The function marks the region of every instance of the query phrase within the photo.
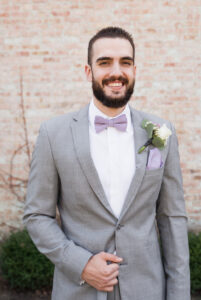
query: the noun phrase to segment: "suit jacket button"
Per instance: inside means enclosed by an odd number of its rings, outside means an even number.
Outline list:
[[[125,225],[118,224],[117,229],[118,230],[122,229],[120,228],[124,226]]]

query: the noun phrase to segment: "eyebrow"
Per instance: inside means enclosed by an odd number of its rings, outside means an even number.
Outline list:
[[[129,56],[125,56],[127,57],[122,57],[121,60],[128,60],[133,62],[133,58]]]
[[[103,57],[99,57],[96,61],[98,64],[99,61],[108,60],[106,61],[111,60],[113,59],[110,57],[105,57],[107,56]],[[133,58],[129,56],[124,56],[126,57],[121,57],[120,60],[128,60],[133,62]]]
[[[98,62],[104,60],[111,60],[113,58],[109,57],[101,57],[97,59],[96,62]]]

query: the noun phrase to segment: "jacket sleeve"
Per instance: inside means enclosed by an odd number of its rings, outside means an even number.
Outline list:
[[[175,130],[171,124],[172,134],[169,139],[169,146],[168,155],[165,163],[162,183],[157,205],[157,209],[156,216],[161,242],[164,267],[166,278],[166,300],[190,300],[190,282],[189,259],[189,253],[187,229],[187,220],[183,191],[182,176],[180,166],[180,162],[178,150],[178,143]]]
[[[84,267],[92,255],[88,250],[76,245],[73,241],[68,239],[56,221],[56,209],[59,191],[59,178],[53,157],[45,123],[41,126],[33,154],[27,192],[24,216],[23,215],[23,220],[32,239],[39,251],[47,256],[63,273],[68,275],[75,283],[80,284],[81,275]]]

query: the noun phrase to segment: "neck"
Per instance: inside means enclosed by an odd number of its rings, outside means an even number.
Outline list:
[[[114,108],[108,107],[104,105],[99,101],[95,98],[93,99],[94,101],[94,105],[102,112],[109,117],[114,117],[120,114],[125,108],[125,106],[118,108]]]

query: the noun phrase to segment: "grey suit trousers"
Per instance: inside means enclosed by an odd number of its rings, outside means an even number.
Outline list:
[[[119,285],[120,284],[118,284],[114,286],[114,288],[113,292],[109,292],[107,296],[107,300],[121,300]]]

